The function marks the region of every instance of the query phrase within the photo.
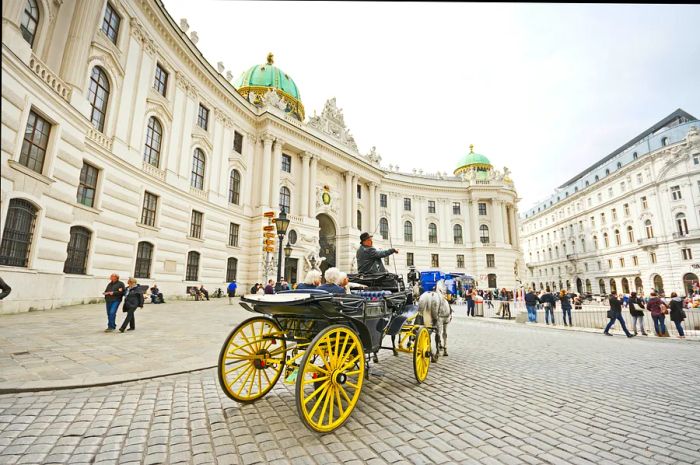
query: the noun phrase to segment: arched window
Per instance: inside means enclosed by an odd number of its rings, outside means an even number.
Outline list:
[[[680,213],[676,215],[677,230],[679,236],[683,236],[688,235],[688,227],[686,218],[684,213]]]
[[[286,213],[290,213],[291,203],[291,195],[290,190],[285,186],[281,186],[279,193],[279,207],[280,211],[284,210]]]
[[[241,177],[239,171],[234,169],[232,170],[230,175],[229,192],[229,203],[240,205],[240,189]]]
[[[29,201],[22,199],[11,199],[9,205],[2,237],[0,245],[0,265],[4,265],[22,267],[28,267],[29,257],[35,223],[36,219],[37,209]]]
[[[634,241],[634,234],[632,226],[628,226],[627,229],[628,242],[633,243]]]
[[[457,224],[453,226],[454,243],[457,244],[463,244],[463,231],[461,225]]]
[[[612,277],[610,280],[610,289],[611,293],[613,292],[617,292],[617,289],[616,282]]]
[[[198,274],[200,255],[199,253],[194,251],[190,251],[187,256],[186,277],[186,281],[198,281]]]
[[[83,227],[75,226],[70,228],[70,239],[67,248],[67,257],[64,266],[63,272],[70,274],[86,274],[87,263],[91,233],[89,230]]]
[[[162,138],[162,127],[159,121],[155,117],[151,116],[148,123],[146,137],[144,152],[144,161],[158,168],[160,158]]]
[[[648,218],[645,222],[645,229],[647,238],[650,239],[654,237],[652,224],[650,220]]]
[[[22,35],[26,42],[32,47],[34,42],[38,23],[39,21],[39,11],[36,0],[28,0],[25,4],[22,20],[20,27]]]
[[[405,221],[404,226],[404,241],[407,242],[413,242],[412,223],[409,221]]]
[[[606,288],[605,283],[603,279],[599,279],[599,293],[602,295],[606,294]]]
[[[607,168],[605,172],[606,176],[610,174],[610,170],[608,169]]]
[[[592,292],[592,288],[590,279],[586,279],[585,284],[585,289],[587,293],[591,293]]]
[[[204,154],[202,150],[197,147],[194,152],[191,176],[191,186],[196,189],[203,190],[204,188],[204,180],[206,163]]]
[[[357,213],[357,229],[362,229],[362,215],[360,210],[357,210],[356,215]]]
[[[603,234],[604,241],[604,245],[606,248],[609,247],[609,241],[608,234],[606,233]]]
[[[616,245],[621,245],[621,238],[620,231],[616,229],[614,232],[615,235]]]
[[[237,273],[237,259],[233,257],[229,257],[227,261],[227,265],[226,282],[231,282],[237,279],[236,277]]]
[[[640,277],[636,277],[635,280],[635,288],[638,293],[640,293],[643,289],[642,279]]]
[[[621,282],[622,286],[622,290],[623,294],[628,294],[630,293],[629,282],[627,278],[622,278]]]
[[[382,218],[381,217],[379,226],[380,232],[382,239],[386,240],[388,239],[389,231],[389,226],[388,221],[386,218]]]
[[[668,145],[668,137],[663,137],[661,140],[661,145],[664,146]]]
[[[429,230],[429,243],[436,243],[438,242],[437,233],[437,228],[435,224],[434,223],[430,223],[428,228]]]
[[[484,225],[480,225],[480,239],[481,243],[485,243],[483,244],[489,243],[489,230],[488,226]]]
[[[103,132],[110,91],[110,85],[106,73],[100,67],[95,66],[92,71],[89,88],[89,102],[91,106],[91,121],[94,127],[100,131]]]
[[[653,280],[654,288],[655,289],[657,293],[663,292],[664,290],[664,286],[662,277],[659,275],[655,275]]]
[[[148,242],[139,242],[137,248],[137,252],[134,275],[137,278],[151,278],[150,274],[153,252],[153,245]]]

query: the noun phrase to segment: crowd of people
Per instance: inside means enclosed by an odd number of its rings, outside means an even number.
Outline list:
[[[275,281],[270,279],[265,287],[261,283],[257,283],[249,289],[251,294],[274,294],[280,291],[314,289],[323,290],[335,294],[345,294],[350,293],[349,282],[347,274],[334,267],[326,269],[325,273],[315,269],[308,271],[303,282],[290,286],[288,282],[282,279],[278,288]]]

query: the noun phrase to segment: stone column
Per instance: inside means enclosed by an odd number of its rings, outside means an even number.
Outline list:
[[[480,241],[480,234],[479,229],[480,225],[478,207],[479,199],[471,199],[470,202],[470,208],[469,206],[470,214],[470,225],[472,233],[473,242],[479,245]]]
[[[501,215],[502,221],[503,239],[503,243],[509,244],[509,227],[507,219],[507,207],[505,203],[501,203],[500,213]]]
[[[317,155],[312,155],[311,159],[310,170],[310,174],[309,176],[310,180],[308,188],[309,193],[308,202],[308,211],[310,217],[315,218],[316,216],[316,187],[317,179],[318,157]]]
[[[252,204],[252,191],[254,175],[253,176],[254,169],[253,171],[254,156],[258,139],[255,134],[248,133],[244,143],[244,157],[246,164],[246,171],[240,175],[243,189],[243,200],[242,205],[246,208]]]
[[[274,139],[272,135],[266,133],[262,135],[263,147],[263,151],[261,185],[261,194],[260,205],[266,208],[270,208],[270,190],[272,154],[272,144]]]
[[[470,200],[462,201],[460,208],[464,207],[461,213],[465,224],[464,231],[464,235],[465,245],[470,244],[476,240],[473,236],[473,231],[472,229],[474,221],[470,217],[471,211]]]
[[[309,166],[311,155],[307,152],[303,152],[301,155],[302,168],[301,195],[301,209],[300,213],[303,218],[307,217],[309,213],[309,197],[310,189],[308,188],[309,184],[309,176],[310,166]]]
[[[446,215],[446,202],[441,199],[436,199],[436,206],[440,223],[438,226],[438,228],[443,231],[438,231],[438,236],[442,242],[454,245],[454,237],[453,230],[451,225],[451,221],[449,221],[449,216]]]
[[[369,231],[374,231],[377,229],[376,206],[376,192],[377,184],[374,182],[370,182],[369,187],[369,217],[367,222]]]
[[[344,204],[345,218],[344,226],[348,228],[352,226],[352,188],[353,174],[349,171],[345,171],[345,200]]]
[[[88,64],[88,58],[90,45],[95,34],[100,25],[99,18],[105,3],[92,0],[75,0],[75,5],[63,56],[60,73],[63,80],[74,88],[74,94],[84,94],[86,79],[86,68]],[[42,11],[44,21],[48,20],[48,12]],[[122,19],[122,28],[126,26]]]
[[[352,179],[351,189],[352,203],[351,220],[352,228],[357,230],[359,226],[357,222],[358,201],[357,192],[357,185],[359,181],[359,177],[355,174]]]
[[[490,217],[492,220],[491,222],[493,230],[490,238],[493,243],[504,243],[503,228],[502,202],[496,199],[492,199],[491,206],[491,212]]]
[[[270,205],[273,209],[278,210],[279,206],[280,177],[281,173],[281,168],[282,148],[285,142],[278,137],[275,142],[272,156],[271,171],[271,183],[268,187],[270,191]],[[289,214],[293,213],[290,211],[285,213]]]

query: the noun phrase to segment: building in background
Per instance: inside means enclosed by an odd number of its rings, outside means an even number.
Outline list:
[[[275,255],[263,252],[264,212],[286,209],[292,221],[286,238],[293,250],[285,265],[285,275],[291,282],[301,279],[312,264],[352,271],[361,231],[374,232],[377,247],[397,247],[401,254],[393,256],[387,268],[405,274],[408,266],[469,273],[481,279],[481,287],[515,287],[521,262],[516,225],[518,197],[507,172],[494,169],[486,158],[471,151],[462,158],[453,175],[400,172],[397,166],[384,167],[375,149],[361,155],[334,99],[329,99],[320,115],[306,118],[300,91],[294,80],[275,64],[273,55],[242,73],[238,79],[220,63],[214,69],[196,48],[197,36],[183,19],[176,25],[160,1],[92,1],[10,0],[3,2],[2,95],[2,155],[0,275],[13,286],[13,294],[0,304],[4,313],[98,300],[112,271],[158,285],[165,295],[184,295],[187,286],[203,283],[211,290],[235,278],[244,289],[275,275]],[[429,154],[437,160],[458,155]]]
[[[700,268],[700,124],[694,116],[678,109],[592,166],[563,184],[547,199],[522,214],[520,228],[527,273],[526,281],[534,288],[566,289],[581,293],[607,294],[612,290],[625,293],[642,290],[647,294],[651,290],[683,293],[697,284]]]

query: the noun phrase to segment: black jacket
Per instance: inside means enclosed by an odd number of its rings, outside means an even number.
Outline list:
[[[566,295],[560,296],[560,298],[561,306],[562,310],[571,310],[572,306],[571,305],[571,296],[568,294],[564,294]]]
[[[609,297],[609,302],[610,308],[613,312],[617,314],[621,314],[622,310],[622,308],[623,300],[617,298],[613,296]]]
[[[361,245],[356,253],[357,265],[358,273],[363,274],[387,272],[387,271],[383,264],[381,259],[395,253],[395,249],[379,250],[373,247],[369,247]]]
[[[114,295],[106,295],[105,298],[106,301],[109,302],[116,300],[120,302],[122,300],[126,287],[123,282],[119,281],[113,282],[110,281],[105,289],[105,292],[114,292]]]
[[[671,299],[669,304],[670,314],[670,319],[675,322],[679,322],[683,321],[682,315],[683,307],[683,302],[679,297],[675,297]]]
[[[638,297],[630,298],[628,302],[629,308],[631,315],[639,317],[644,315],[643,309],[645,308],[643,300],[637,296]]]
[[[551,293],[547,292],[547,293],[543,294],[540,298],[541,303],[549,303],[553,309],[556,307],[556,300],[555,296]]]
[[[131,310],[135,310],[140,307],[141,308],[143,307],[144,303],[143,289],[138,286],[129,289],[124,300],[123,309],[124,312]]]
[[[542,302],[540,300],[535,293],[531,292],[528,292],[524,297],[524,298],[526,305],[530,305],[533,306],[537,303]]]
[[[11,287],[7,284],[6,284],[2,278],[0,278],[0,288],[2,291],[0,294],[0,300],[4,299],[5,297],[9,295],[11,291]]]

